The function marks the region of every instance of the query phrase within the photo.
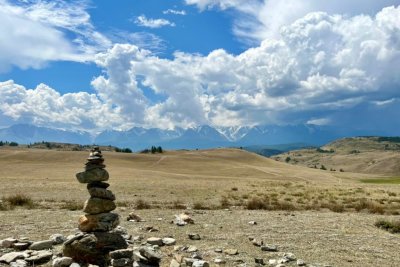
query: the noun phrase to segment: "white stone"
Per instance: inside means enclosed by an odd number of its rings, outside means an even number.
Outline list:
[[[173,238],[165,237],[167,238],[163,238],[162,241],[162,243],[167,246],[175,245],[176,244],[176,240]]]
[[[297,261],[297,266],[305,266],[306,264],[303,260],[299,259]]]
[[[270,259],[269,261],[269,265],[276,265],[278,263],[276,259]]]
[[[217,258],[218,259],[214,259],[214,263],[219,264],[224,264],[227,262],[223,259]]]

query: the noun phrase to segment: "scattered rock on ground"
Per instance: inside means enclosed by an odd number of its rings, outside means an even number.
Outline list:
[[[227,262],[225,260],[220,258],[216,258],[215,260],[214,258],[214,263],[217,264],[224,264]]]
[[[156,237],[151,237],[147,239],[146,242],[151,245],[156,245],[161,246],[163,245],[163,241],[162,238]]]
[[[188,235],[189,239],[194,240],[201,240],[201,238],[199,234],[195,233],[189,233]]]
[[[136,222],[142,222],[143,220],[140,216],[132,212],[127,216],[127,221]]]
[[[149,263],[154,263],[158,264],[161,260],[162,259],[162,255],[158,252],[151,248],[147,247],[141,247],[139,250],[140,254],[144,257],[146,258]]]
[[[174,245],[176,244],[176,240],[174,238],[166,237],[167,238],[163,238],[162,241],[163,245],[170,246]]]
[[[264,265],[265,264],[263,258],[256,258],[254,259],[256,264],[259,264]]]
[[[296,263],[298,267],[299,266],[306,266],[306,264],[303,260],[299,259],[298,259]]]
[[[225,249],[224,252],[225,254],[230,255],[237,255],[238,254],[238,250],[236,249]]]
[[[273,252],[277,252],[278,250],[276,245],[263,245],[262,247],[261,245],[261,250],[264,251]]]

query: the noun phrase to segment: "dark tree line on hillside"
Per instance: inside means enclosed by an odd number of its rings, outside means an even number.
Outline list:
[[[153,153],[151,154],[159,153],[163,153],[163,150],[161,146],[155,147],[157,146],[152,146],[151,149],[145,149],[139,152],[142,153]]]
[[[115,150],[116,152],[127,153],[132,153],[132,150],[129,148],[120,148],[116,147]]]
[[[13,147],[20,145],[16,142],[1,141],[0,142],[0,146],[15,146]]]

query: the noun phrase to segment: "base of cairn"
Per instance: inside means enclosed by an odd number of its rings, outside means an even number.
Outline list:
[[[121,235],[116,233],[100,232],[92,232],[94,233],[81,234],[72,239],[64,243],[63,250],[63,255],[72,258],[75,262],[84,263],[89,263],[97,265],[101,267],[108,266],[110,261],[109,252],[116,250],[128,248],[128,245],[125,240]]]

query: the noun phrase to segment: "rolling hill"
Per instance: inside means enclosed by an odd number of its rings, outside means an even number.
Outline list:
[[[271,157],[278,161],[284,161],[291,164],[313,168],[325,168],[328,170],[345,171],[371,174],[400,175],[400,137],[356,137],[352,138],[346,138],[337,140],[326,145],[320,148],[315,148],[295,150]]]

